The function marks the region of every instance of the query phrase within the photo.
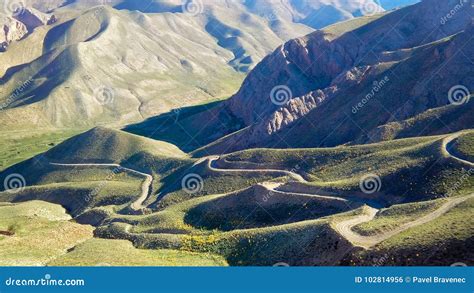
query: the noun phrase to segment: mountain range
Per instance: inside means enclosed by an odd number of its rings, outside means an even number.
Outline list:
[[[0,115],[2,127],[28,128],[32,124],[45,128],[86,127],[98,124],[116,126],[140,120],[181,107],[222,99],[235,93],[247,72],[282,42],[310,33],[314,29],[356,16],[381,12],[382,8],[372,1],[209,1],[129,1],[108,1],[106,6],[98,6],[103,1],[32,1],[16,2],[2,1],[4,25],[8,29],[2,42],[4,50],[9,47],[8,51],[0,54],[0,75],[2,111]],[[107,46],[107,56],[100,52]]]
[[[95,1],[26,1],[21,5],[5,5],[3,51],[0,55],[0,130],[0,266],[189,266],[470,266],[474,257],[474,125],[472,95],[474,88],[473,9],[467,2],[426,0],[397,9],[405,0],[384,5],[378,1],[339,0],[147,1]]]
[[[473,56],[473,35],[472,11],[468,5],[461,7],[453,20],[443,23],[442,19],[459,3],[455,1],[435,2],[430,0],[384,15],[376,15],[345,22],[290,41],[281,46],[268,56],[248,75],[239,91],[227,101],[221,103],[209,111],[185,117],[181,125],[189,129],[211,119],[194,139],[199,142],[192,145],[187,144],[186,152],[198,149],[200,155],[229,152],[256,147],[290,148],[299,147],[328,147],[351,143],[355,144],[375,142],[407,137],[448,133],[460,130],[473,125],[472,106],[468,99],[474,83],[472,60],[468,56]],[[143,134],[160,123],[152,119],[135,127]],[[460,94],[464,99],[454,101],[453,92],[461,88]],[[154,138],[165,139],[169,138],[155,131]]]

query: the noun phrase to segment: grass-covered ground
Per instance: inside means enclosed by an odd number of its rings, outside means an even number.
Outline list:
[[[430,201],[396,205],[386,209],[381,210],[372,221],[357,225],[352,229],[362,235],[374,235],[392,230],[404,224],[415,220],[439,208],[446,200],[443,199],[439,200],[434,200]]]
[[[423,225],[409,229],[381,243],[369,251],[361,251],[348,258],[346,264],[359,265],[439,265],[445,266],[460,262],[469,265],[473,265],[474,253],[473,255],[474,239],[473,235],[474,227],[474,219],[472,215],[474,208],[474,199],[470,199],[454,208],[439,218]],[[374,260],[382,261],[382,263],[374,263]]]
[[[34,266],[38,265],[59,266],[205,266],[223,266],[228,264],[222,257],[213,254],[171,250],[151,250],[137,249],[129,242],[124,240],[93,239],[92,226],[76,224],[61,206],[40,201],[30,201],[25,203],[16,204],[0,203],[0,266]]]
[[[465,180],[458,182],[466,171],[466,166],[459,164],[453,160],[444,156],[442,149],[442,142],[445,136],[436,136],[405,139],[362,146],[346,146],[322,149],[292,149],[284,150],[262,149],[248,150],[221,156],[219,164],[225,168],[278,169],[293,171],[302,175],[307,179],[310,185],[324,189],[345,193],[349,192],[354,193],[360,192],[359,180],[368,174],[374,174],[380,178],[380,192],[374,194],[375,197],[382,196],[389,202],[423,200],[471,190],[474,183],[469,175]],[[468,131],[459,138],[472,141],[472,131]],[[453,186],[457,181],[459,186],[453,191]],[[472,153],[472,150],[466,151]]]
[[[16,130],[12,131],[2,131],[0,134],[0,171],[5,169],[15,164],[23,161],[48,150],[69,138],[81,132],[81,130],[76,130],[72,129],[70,130],[46,130],[41,132],[35,131]]]
[[[450,197],[472,193],[474,184],[465,164],[446,155],[442,148],[444,136],[407,139],[364,146],[346,146],[328,149],[275,150],[269,149],[249,150],[222,156],[210,168],[208,159],[191,158],[180,151],[175,155],[166,153],[174,148],[165,143],[158,143],[129,134],[99,128],[64,143],[37,157],[71,162],[79,160],[92,163],[98,158],[105,158],[103,162],[121,164],[152,175],[155,180],[150,194],[145,203],[147,210],[140,213],[129,213],[127,207],[138,197],[143,178],[124,172],[114,173],[111,167],[77,167],[38,165],[31,159],[6,170],[24,175],[28,183],[26,188],[17,194],[0,193],[0,201],[21,202],[35,200],[42,200],[63,205],[78,223],[96,225],[94,236],[104,238],[90,240],[77,246],[67,254],[51,263],[55,265],[189,265],[272,265],[281,261],[293,265],[326,265],[349,264],[365,257],[339,231],[334,224],[366,213],[360,207],[365,204],[381,210],[373,220],[356,226],[352,230],[362,235],[374,235],[395,229],[434,211]],[[359,188],[360,178],[369,173],[377,174],[381,181],[380,191],[365,195]],[[193,193],[185,190],[181,179],[190,173],[202,178],[197,192]],[[463,233],[465,242],[470,243],[466,237],[470,222],[463,220],[451,225]],[[281,172],[265,172],[264,169],[288,170],[301,175],[305,180],[299,182]],[[400,241],[393,237],[375,246],[374,253],[392,241]],[[438,242],[427,242],[424,249],[428,251],[438,248]],[[470,131],[458,138],[471,141]],[[127,257],[119,258],[121,251],[127,251]],[[237,169],[247,169],[251,172],[241,172]]]
[[[94,238],[83,243],[77,246],[70,252],[47,264],[51,266],[226,266],[227,263],[223,257],[213,254],[161,249],[157,250],[147,249],[138,249],[133,246],[131,242],[124,240],[116,240],[100,239]]]
[[[70,217],[63,208],[57,205],[39,201],[28,201],[30,202],[12,205],[8,204],[0,205],[0,266],[32,266],[45,265],[65,253],[69,249],[82,242],[92,237],[93,230],[92,226],[82,225],[72,222]]]
[[[472,162],[474,161],[474,132],[471,132],[461,136],[457,139],[455,141],[452,145],[452,149],[456,155],[457,155],[461,158]]]

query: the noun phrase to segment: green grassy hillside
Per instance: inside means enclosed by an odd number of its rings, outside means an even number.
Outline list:
[[[39,266],[44,265],[67,252],[67,250],[84,241],[91,238],[93,230],[91,226],[81,225],[74,223],[64,209],[57,205],[38,201],[32,201],[25,203],[12,205],[6,204],[0,205],[0,266]]]
[[[81,163],[120,163],[141,153],[147,153],[153,156],[159,157],[178,158],[185,158],[187,155],[182,152],[176,147],[170,144],[153,140],[112,129],[98,127],[68,140],[59,145],[52,150],[43,154],[47,159],[61,163],[72,163],[76,164]],[[62,160],[67,157],[67,160]]]
[[[446,200],[443,199],[437,200],[405,204],[399,205],[395,205],[389,208],[379,211],[373,221],[357,225],[352,229],[362,235],[375,235],[382,232],[391,230],[404,224],[415,220],[439,208]]]
[[[465,135],[464,135],[455,140],[451,145],[450,148],[454,153],[462,159],[473,162],[474,160],[474,132],[472,132]]]
[[[413,266],[436,265],[448,266],[452,264],[461,262],[468,265],[472,265],[474,241],[472,233],[474,226],[474,221],[471,215],[474,207],[474,201],[472,199],[456,207],[438,219],[419,227],[413,228],[391,238],[376,246],[373,250],[367,251],[360,251],[349,258],[343,263],[355,265],[374,265],[372,260],[382,260],[382,264],[374,264],[377,265],[392,265]]]
[[[20,162],[24,161],[46,151],[67,139],[81,132],[81,130],[51,130],[37,131],[33,132],[29,131],[13,130],[15,131],[2,131],[0,134],[0,148],[2,151],[0,154],[0,171]]]
[[[154,250],[136,249],[130,242],[123,240],[92,239],[75,247],[71,252],[56,259],[48,264],[50,266],[189,266],[226,266],[227,262],[221,257],[216,255],[173,250]]]
[[[41,176],[29,177],[34,184],[15,194],[4,192],[0,194],[0,200],[6,202],[41,200],[61,204],[81,223],[95,225],[94,235],[103,239],[86,242],[51,264],[68,265],[77,262],[87,265],[95,265],[105,250],[110,250],[105,258],[110,265],[134,264],[167,265],[194,263],[204,265],[225,265],[223,259],[231,265],[272,265],[281,261],[293,265],[312,265],[365,264],[374,256],[383,257],[397,250],[408,256],[413,252],[422,254],[415,244],[420,241],[424,253],[433,252],[437,263],[446,264],[438,259],[437,248],[442,240],[444,247],[457,247],[463,243],[469,247],[469,220],[460,220],[470,209],[471,201],[460,204],[440,217],[419,227],[411,228],[379,243],[367,250],[357,247],[338,230],[338,223],[364,215],[369,207],[380,209],[373,219],[354,226],[352,231],[362,236],[375,236],[392,231],[432,213],[451,200],[474,191],[472,178],[466,174],[469,167],[451,154],[450,142],[462,142],[457,147],[470,154],[468,146],[472,139],[471,130],[452,135],[399,140],[363,146],[345,146],[328,149],[308,149],[286,150],[258,149],[239,152],[212,158],[192,159],[179,151],[177,156],[168,157],[159,149],[167,145],[120,132],[96,128],[48,151],[43,157],[53,157],[60,161],[72,158],[88,160],[101,157],[111,162],[130,162],[129,167],[151,172],[157,181],[145,202],[146,212],[130,214],[126,209],[138,197],[143,178],[127,172],[120,172],[109,178],[112,167],[47,167],[35,170],[30,160],[6,170],[22,170],[26,173],[42,171]],[[359,184],[364,175],[369,173],[377,174],[380,178],[380,190],[370,194],[363,193]],[[404,248],[399,236],[432,226],[423,240],[416,240]],[[190,173],[199,178],[197,192],[189,192],[183,183],[183,178]],[[444,224],[453,226],[454,237],[444,238],[439,230]],[[120,261],[115,252],[118,248],[128,251],[130,256]],[[89,148],[94,151],[88,156],[84,151]],[[145,155],[137,155],[137,151],[142,150]],[[462,207],[464,215],[457,214]],[[394,257],[393,264],[401,260]],[[116,239],[129,240],[131,244]],[[446,259],[453,260],[454,254]],[[438,226],[433,223],[445,223]]]
[[[367,145],[318,149],[296,149],[282,150],[262,149],[248,150],[221,156],[217,163],[224,168],[243,169],[247,168],[256,169],[279,169],[293,171],[304,176],[308,182],[295,184],[300,186],[301,191],[317,188],[331,192],[360,192],[359,184],[362,177],[368,174],[376,174],[381,180],[380,192],[374,194],[373,197],[380,197],[388,202],[409,201],[423,198],[430,199],[449,193],[454,182],[466,172],[466,167],[451,158],[446,158],[441,146],[445,136],[437,136],[398,140]],[[473,181],[469,178],[460,184],[461,189],[469,190],[472,186]],[[472,130],[460,137],[470,140]]]

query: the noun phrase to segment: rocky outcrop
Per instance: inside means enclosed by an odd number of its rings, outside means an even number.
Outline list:
[[[451,87],[460,84],[470,88],[474,84],[469,77],[473,66],[459,52],[471,57],[472,37],[472,25],[467,3],[456,0],[442,1],[426,0],[419,4],[395,11],[337,36],[331,35],[330,30],[317,31],[305,37],[289,41],[263,60],[248,76],[239,92],[225,103],[225,107],[235,116],[246,124],[242,131],[228,136],[206,149],[210,153],[223,151],[234,151],[251,147],[298,147],[331,146],[357,141],[370,142],[380,137],[373,130],[382,125],[408,119],[431,109],[449,104],[447,97]],[[280,95],[275,95],[275,89],[282,89]],[[333,135],[334,127],[339,127],[337,135]],[[350,22],[340,25],[351,26]]]
[[[25,8],[15,12],[11,16],[0,14],[0,51],[6,51],[9,45],[14,41],[18,41],[22,39],[30,33],[37,27],[45,25],[50,25],[56,22],[57,20],[55,16],[41,12],[33,8]]]
[[[0,15],[0,29],[1,27],[0,36],[0,52],[6,50],[8,46],[11,42],[19,40],[23,38],[28,32],[26,25],[8,16]]]
[[[44,13],[32,7],[23,9],[18,13],[14,15],[15,19],[25,24],[29,32],[33,31],[37,27],[45,25],[51,25],[57,21],[56,16]]]

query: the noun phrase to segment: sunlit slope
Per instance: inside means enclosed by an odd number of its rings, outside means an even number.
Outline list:
[[[61,206],[38,201],[33,201],[25,203],[12,205],[10,204],[0,204],[0,229],[1,233],[0,238],[0,264],[3,266],[43,266],[54,259],[67,252],[67,250],[84,241],[91,238],[93,233],[92,226],[80,225],[71,221],[71,218]]]

